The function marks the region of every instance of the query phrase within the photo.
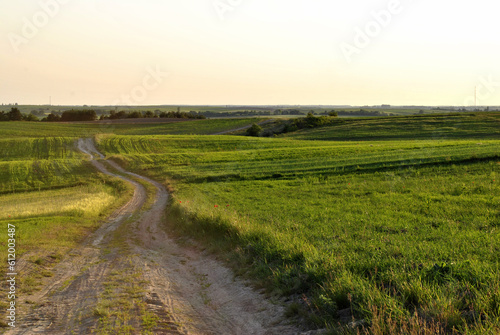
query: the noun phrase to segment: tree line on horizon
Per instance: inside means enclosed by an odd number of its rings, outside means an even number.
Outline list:
[[[26,115],[22,114],[18,108],[14,107],[8,112],[0,111],[0,121],[39,121],[39,118],[34,115],[30,114]]]
[[[130,112],[120,111],[110,111],[109,115],[102,114],[99,118],[95,110],[74,110],[74,109],[62,112],[53,112],[41,119],[32,112],[29,114],[23,114],[18,108],[13,107],[10,112],[0,111],[0,121],[31,121],[54,122],[66,122],[85,121],[108,120],[124,119],[145,118],[168,118],[191,119],[206,119],[204,115],[191,112],[187,113],[178,111],[161,112],[143,111],[145,112],[134,111]]]
[[[142,111],[144,112],[136,111],[129,112],[121,111],[118,112],[114,111],[110,111],[109,115],[102,114],[99,119],[100,120],[128,119],[129,118],[167,118],[190,119],[206,119],[206,116],[202,114],[198,114],[194,112],[188,112],[172,111],[165,112],[154,111],[156,112],[148,111]]]

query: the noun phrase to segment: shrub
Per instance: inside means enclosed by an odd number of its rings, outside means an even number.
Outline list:
[[[246,133],[248,136],[252,136],[257,137],[261,133],[262,129],[258,124],[254,123],[247,131]]]

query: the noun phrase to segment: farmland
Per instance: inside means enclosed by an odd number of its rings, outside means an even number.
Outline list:
[[[61,255],[99,225],[99,220],[130,196],[130,189],[116,179],[99,174],[74,145],[76,137],[94,137],[101,152],[127,169],[163,183],[171,193],[165,226],[179,238],[193,237],[233,267],[238,274],[251,278],[270,295],[289,298],[287,315],[311,326],[340,331],[339,324],[344,326],[353,321],[374,333],[438,333],[497,334],[500,330],[500,206],[500,138],[498,113],[338,120],[338,124],[285,134],[275,138],[252,138],[240,136],[210,136],[204,135],[252,124],[255,120],[211,120],[167,124],[129,125],[1,123],[0,199],[3,209],[0,220],[25,227],[20,238],[23,252],[35,252],[34,261],[52,254]]]
[[[130,191],[127,187],[115,179],[97,175],[92,165],[83,159],[83,155],[77,151],[74,145],[75,138],[51,137],[49,138],[34,138],[0,139],[0,200],[1,206],[0,221],[3,225],[12,224],[19,228],[16,238],[18,242],[17,251],[19,257],[23,255],[30,260],[32,270],[25,272],[20,281],[20,289],[24,292],[30,292],[38,288],[42,276],[48,277],[52,275],[49,264],[53,264],[62,258],[67,251],[74,247],[86,236],[100,225],[101,216],[106,215],[119,205]],[[6,241],[1,241],[1,247],[4,251]],[[1,256],[6,258],[6,252]],[[3,267],[0,271],[5,272]]]
[[[98,227],[103,216],[112,212],[130,196],[131,189],[118,180],[96,173],[95,169],[75,147],[77,137],[91,137],[112,132],[129,134],[158,133],[188,134],[193,133],[211,133],[251,124],[254,119],[239,119],[237,120],[207,120],[202,123],[193,122],[140,124],[108,124],[96,123],[92,124],[58,123],[4,122],[0,125],[0,200],[2,207],[1,222],[21,225],[23,229],[20,237],[22,241],[18,250],[22,254],[28,251],[40,255],[32,258],[47,257],[51,255],[60,255],[76,244],[91,231]],[[74,224],[68,225],[68,221]]]
[[[304,130],[288,135],[296,139],[321,140],[356,140],[360,141],[373,140],[429,139],[438,140],[475,138],[479,139],[500,138],[500,113],[496,112],[486,113],[442,114],[431,116],[427,115],[419,116],[376,118],[342,119],[337,121],[337,124],[331,127],[318,128],[313,130]]]
[[[0,123],[0,138],[47,137],[91,137],[102,134],[143,135],[166,134],[209,134],[216,133],[249,125],[256,121],[256,119],[218,119],[212,120],[177,122],[167,122],[128,124],[116,124],[112,122],[57,123],[23,122],[4,122]]]
[[[475,334],[494,333],[499,329],[499,245],[500,143],[493,127],[490,135],[470,134],[471,140],[449,138],[409,140],[406,128],[390,132],[391,140],[368,141],[365,134],[359,135],[364,141],[308,141],[292,139],[254,139],[226,136],[102,136],[97,143],[104,152],[130,169],[167,183],[173,191],[169,226],[181,234],[191,234],[204,241],[211,250],[224,251],[229,262],[234,262],[241,273],[260,279],[260,284],[273,294],[297,297],[288,314],[307,314],[311,322],[320,325],[363,319],[371,320],[371,328],[396,333],[393,329],[427,329],[428,333],[458,330]],[[423,127],[419,119],[408,119],[412,126]],[[317,129],[301,135],[313,138]],[[334,129],[318,128],[325,132],[335,133]],[[462,118],[463,126],[475,127]],[[371,136],[378,139],[376,131]]]

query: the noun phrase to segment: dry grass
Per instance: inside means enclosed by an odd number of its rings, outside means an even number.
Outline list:
[[[87,185],[58,190],[53,190],[5,195],[0,196],[0,201],[2,209],[0,213],[0,219],[13,218],[11,219],[56,215],[72,214],[78,216],[92,216],[97,215],[105,208],[112,204],[117,198],[105,190],[102,186],[94,185]]]

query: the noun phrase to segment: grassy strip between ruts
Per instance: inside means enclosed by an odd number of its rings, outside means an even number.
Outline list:
[[[111,334],[131,334],[136,333],[153,335],[161,331],[177,329],[178,325],[170,317],[167,311],[158,309],[156,305],[148,302],[147,287],[151,284],[143,277],[144,267],[137,267],[144,262],[134,262],[133,257],[138,257],[131,251],[134,243],[142,243],[134,239],[129,240],[131,226],[138,218],[141,213],[135,213],[113,231],[110,241],[102,251],[101,257],[110,263],[110,270],[107,274],[103,286],[103,290],[99,293],[96,305],[92,311],[92,315],[98,319],[96,334],[106,335]],[[143,206],[142,211],[149,209],[155,200],[156,188],[152,185],[139,178],[128,175],[125,176],[142,184],[148,190],[148,199]]]
[[[498,205],[499,184],[498,144],[457,141],[342,143],[232,138],[192,138],[184,145],[183,139],[166,137],[136,138],[104,138],[99,144],[109,154],[117,154],[130,168],[160,180],[170,178],[173,191],[170,226],[177,231],[198,237],[215,250],[224,251],[241,272],[247,272],[271,292],[291,296],[294,302],[289,312],[306,313],[314,324],[340,332],[337,323],[346,324],[355,319],[356,323],[375,333],[421,333],[452,332],[474,334],[495,334],[499,329],[500,303]],[[343,169],[342,160],[359,169]],[[378,162],[376,168],[362,169],[373,161]],[[173,156],[183,162],[177,165],[167,158]],[[317,170],[311,160],[324,165]],[[335,150],[339,151],[333,160],[328,158]],[[420,159],[431,159],[424,165]]]

